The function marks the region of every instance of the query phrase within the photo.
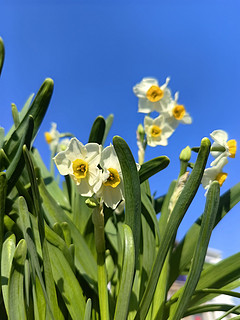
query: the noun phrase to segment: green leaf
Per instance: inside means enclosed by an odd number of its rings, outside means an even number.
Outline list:
[[[130,226],[132,230],[134,239],[135,249],[135,256],[136,264],[137,266],[140,239],[141,215],[141,197],[140,184],[139,177],[135,161],[132,154],[130,149],[125,141],[119,136],[115,136],[113,139],[113,144],[119,160],[123,176],[124,185],[125,205],[125,223]]]
[[[219,203],[219,199],[220,187],[218,181],[212,182],[208,191],[204,213],[199,236],[197,244],[195,248],[190,269],[188,275],[187,279],[183,288],[179,289],[173,298],[178,296],[178,300],[176,304],[172,308],[170,312],[170,319],[176,320],[180,320],[183,316],[199,280],[202,270],[205,259],[210,238],[214,224],[216,216]]]
[[[0,174],[0,266],[1,264],[2,248],[3,244],[4,228],[4,222],[5,208],[7,189],[7,183],[6,174],[2,172]],[[0,273],[0,278],[1,276],[1,271]],[[0,291],[1,293],[1,289],[0,287]]]
[[[121,279],[119,291],[117,297],[116,307],[115,311],[114,320],[120,320],[127,319],[128,313],[129,304],[131,292],[133,282],[135,259],[134,242],[132,233],[131,228],[127,225],[123,225],[124,233],[124,253],[122,271],[121,275]]]
[[[190,204],[194,197],[201,182],[202,177],[210,150],[210,142],[208,138],[202,139],[200,150],[193,170],[182,192],[179,197],[171,214],[167,225],[163,234],[159,249],[156,256],[151,274],[149,279],[148,284],[141,302],[137,313],[135,319],[144,319],[146,316],[149,308],[151,304],[159,276],[161,272],[167,253],[173,241],[179,226]]]
[[[53,319],[55,318],[59,319],[60,315],[57,300],[57,296],[54,283],[49,255],[46,238],[45,237],[44,221],[43,212],[42,208],[40,195],[37,183],[37,178],[35,174],[33,163],[31,159],[31,156],[25,144],[23,150],[24,156],[31,185],[35,214],[37,217],[40,240],[42,249],[43,265],[46,287],[47,294],[46,297],[46,301],[49,308],[48,312]],[[41,283],[41,275],[37,274]],[[43,292],[45,295],[45,289],[42,285]]]
[[[113,122],[114,116],[113,114],[110,114],[105,120],[106,125],[103,139],[102,140],[102,144],[103,146],[105,142],[111,128]]]
[[[4,61],[5,53],[4,44],[2,39],[0,36],[0,76],[1,74]]]
[[[16,248],[13,259],[12,264],[9,280],[8,302],[9,310],[9,320],[17,320],[21,319],[22,320],[26,319],[26,315],[24,297],[23,283],[24,269],[24,265],[26,257],[27,251],[27,245],[25,240],[21,239]]]
[[[141,183],[160,171],[164,169],[169,165],[170,161],[168,157],[166,156],[159,156],[159,157],[152,159],[142,164],[139,171],[139,175],[140,183]]]
[[[185,236],[178,245],[173,253],[171,260],[171,269],[169,278],[169,287],[173,283],[177,276],[186,268],[187,268],[191,260],[193,253],[194,247],[196,243],[200,230],[201,223],[203,216],[200,216],[190,228]],[[215,227],[223,218],[240,200],[240,183],[238,183],[230,189],[221,196],[220,199],[218,210],[214,226]]]
[[[87,301],[85,311],[84,320],[91,320],[91,315],[92,303],[90,297]]]
[[[32,116],[29,116],[28,122],[26,126],[26,130],[21,140],[16,154],[12,161],[11,161],[9,166],[6,171],[6,176],[8,181],[8,185],[7,192],[9,193],[15,185],[20,176],[25,165],[25,163],[23,153],[23,145],[26,144],[29,148],[31,143],[33,131],[33,127],[34,125]]]
[[[42,121],[46,112],[52,95],[53,89],[53,80],[48,78],[43,83],[39,90],[28,111],[17,128],[18,129],[14,130],[10,137],[6,137],[6,141],[4,145],[4,150],[10,160],[12,160],[18,148],[19,142],[21,138],[24,134],[28,125],[28,121],[30,114],[33,118],[34,122],[33,138],[35,137],[38,131]]]
[[[5,131],[3,127],[0,127],[0,150],[2,148],[4,140]]]
[[[68,309],[72,319],[75,320],[84,319],[85,309],[86,304],[85,299],[83,296],[82,290],[77,279],[74,274],[69,264],[65,258],[63,254],[58,248],[54,246],[49,243],[48,245],[53,273],[54,280],[59,290]]]
[[[223,311],[227,311],[233,308],[234,306],[235,305],[221,304],[205,304],[205,305],[189,308],[184,315],[184,317],[186,317],[192,315],[206,312]],[[239,314],[240,314],[240,311],[238,310],[236,310],[232,313]],[[236,318],[231,318],[232,320]]]
[[[90,143],[92,142],[100,144],[102,144],[103,139],[105,130],[105,126],[106,126],[104,118],[102,116],[98,116],[95,120],[92,127],[89,138],[88,142]]]
[[[13,102],[11,106],[12,108],[12,114],[15,127],[16,129],[20,123],[19,114],[17,108],[17,107]]]
[[[3,243],[2,251],[1,272],[1,278],[2,292],[5,308],[8,315],[9,315],[8,300],[8,290],[9,278],[14,254],[16,245],[16,238],[14,234],[10,232],[8,232],[5,239]]]

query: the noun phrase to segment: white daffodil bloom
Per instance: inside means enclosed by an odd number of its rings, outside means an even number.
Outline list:
[[[97,192],[97,197],[101,197],[106,206],[115,209],[120,201],[124,199],[123,192],[123,181],[121,169],[120,164],[115,151],[113,145],[110,145],[103,150],[101,156],[100,165],[103,171],[101,175],[102,184],[100,189]]]
[[[50,148],[51,151],[55,151],[56,153],[56,148],[58,144],[60,136],[59,130],[58,132],[57,129],[57,124],[53,122],[52,124],[51,122],[51,128],[49,132],[46,132],[44,133],[46,142],[49,144]]]
[[[184,106],[185,105],[182,105],[178,104],[179,93],[177,92],[176,92],[174,97],[161,113],[166,119],[170,126],[172,126],[175,130],[179,123],[187,124],[191,124],[192,123],[192,119],[188,112],[186,110]]]
[[[68,146],[65,151],[58,153],[53,159],[61,175],[69,175],[73,179],[76,184],[78,192],[83,196],[92,196],[95,191],[93,190],[98,190],[101,185],[100,175],[101,173],[98,167],[100,161],[101,153],[101,146],[96,143],[89,143],[84,146],[82,143],[75,138],[72,138],[70,141]]]
[[[227,177],[227,173],[222,172],[223,167],[228,163],[228,161],[227,157],[222,157],[216,165],[210,168],[205,169],[204,172],[201,183],[206,190],[205,197],[207,193],[210,186],[211,182],[216,180],[217,181],[218,181],[221,187]]]
[[[210,135],[214,142],[212,145],[212,148],[217,148],[222,147],[226,150],[222,152],[220,151],[211,151],[211,155],[216,159],[209,165],[213,166],[217,164],[223,157],[226,157],[235,158],[235,156],[237,148],[237,144],[236,140],[232,139],[233,140],[228,140],[228,133],[222,130],[214,130]]]
[[[133,87],[133,91],[138,98],[139,98],[138,107],[138,112],[147,113],[151,113],[149,112],[156,111],[161,112],[165,107],[171,100],[171,92],[167,87],[168,84],[171,78],[167,78],[165,83],[161,86],[159,86],[157,79],[153,78],[143,78],[141,82],[137,84]]]
[[[144,122],[144,127],[146,134],[147,140],[147,144],[153,147],[160,145],[166,146],[168,143],[167,139],[171,136],[174,131],[174,129],[167,123],[165,121],[164,117],[160,114],[158,117],[154,119],[148,116],[145,117]]]

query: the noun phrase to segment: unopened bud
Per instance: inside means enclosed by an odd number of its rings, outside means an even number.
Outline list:
[[[191,148],[188,146],[182,150],[179,157],[180,159],[180,161],[188,162],[191,158]]]

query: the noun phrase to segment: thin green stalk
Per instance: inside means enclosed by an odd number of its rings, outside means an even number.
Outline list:
[[[96,247],[97,255],[97,259],[98,281],[98,290],[100,310],[101,319],[109,320],[109,307],[108,296],[107,281],[107,277],[105,261],[105,248],[104,225],[104,219],[103,208],[99,206],[96,206],[93,211],[92,219],[94,226],[95,243]]]

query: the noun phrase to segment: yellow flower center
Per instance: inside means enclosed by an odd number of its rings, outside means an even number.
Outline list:
[[[162,99],[164,95],[164,91],[159,87],[155,85],[151,86],[148,90],[146,94],[147,99],[152,102],[156,102]]]
[[[227,173],[220,172],[216,177],[215,180],[216,180],[219,182],[220,188],[222,186],[225,181],[227,177]]]
[[[186,112],[184,106],[182,105],[177,105],[173,108],[172,113],[175,118],[175,119],[180,120],[183,118]]]
[[[151,127],[151,131],[149,132],[151,132],[151,136],[153,137],[157,137],[161,135],[162,131],[160,127],[156,125],[152,125]]]
[[[88,163],[81,159],[77,159],[72,162],[73,173],[78,180],[86,177],[86,176],[88,169]]]
[[[121,180],[119,174],[117,170],[112,168],[108,168],[109,173],[110,173],[108,178],[104,183],[105,186],[110,186],[114,188],[118,186]]]
[[[46,132],[44,133],[46,142],[49,144],[53,141],[52,135],[48,132]]]
[[[235,158],[235,156],[237,148],[237,143],[235,139],[231,139],[233,140],[230,140],[227,142],[228,150],[229,148],[230,156],[228,157]]]

